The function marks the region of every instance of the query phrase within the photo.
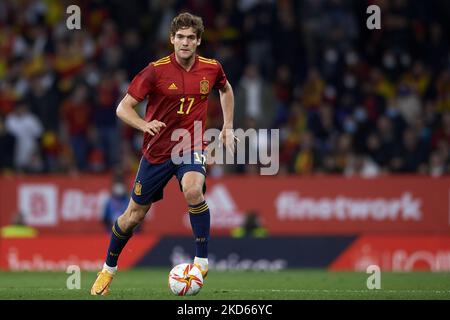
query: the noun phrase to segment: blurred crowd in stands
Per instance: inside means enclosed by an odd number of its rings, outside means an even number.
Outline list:
[[[119,122],[115,115],[115,109],[134,75],[151,62],[169,54],[171,49],[168,32],[171,19],[182,10],[202,16],[206,27],[199,53],[205,57],[219,59],[236,93],[235,128],[280,128],[280,174],[340,174],[370,177],[388,173],[416,173],[434,176],[449,174],[450,165],[450,1],[442,0],[277,0],[194,0],[182,1],[170,0],[140,1],[102,0],[2,0],[0,6],[0,170],[4,172],[47,173],[105,172],[118,169],[132,174],[139,163],[142,134]],[[207,127],[222,127],[222,113],[216,93],[210,98]],[[75,3],[81,7],[81,30],[68,30],[66,7]],[[381,9],[381,30],[368,30],[366,7],[376,3]],[[256,172],[254,166],[216,166],[210,168],[212,175]]]

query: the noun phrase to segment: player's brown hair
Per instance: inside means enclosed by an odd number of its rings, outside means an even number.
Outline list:
[[[202,18],[198,16],[196,16],[186,12],[184,12],[175,17],[172,21],[170,31],[171,36],[175,36],[176,32],[181,29],[188,28],[192,27],[195,31],[198,39],[199,38],[200,39],[204,31],[204,27]]]

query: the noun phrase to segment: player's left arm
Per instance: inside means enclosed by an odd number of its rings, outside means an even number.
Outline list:
[[[219,139],[225,146],[229,152],[234,153],[235,139],[233,128],[234,106],[234,97],[233,90],[229,82],[227,80],[226,83],[223,87],[219,89],[220,100],[223,114],[224,122],[222,130],[220,134]]]

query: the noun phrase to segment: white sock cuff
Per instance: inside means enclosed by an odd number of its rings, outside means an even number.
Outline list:
[[[108,271],[109,272],[113,274],[115,274],[118,268],[117,266],[113,267],[108,266],[106,263],[106,261],[103,266],[103,269]]]
[[[207,267],[208,265],[208,258],[204,258],[196,257],[194,259],[194,264],[198,264],[203,267]]]

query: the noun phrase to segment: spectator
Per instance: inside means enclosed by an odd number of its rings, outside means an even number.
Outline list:
[[[16,140],[14,136],[6,130],[4,120],[0,115],[0,151],[1,149],[0,158],[0,172],[5,170],[12,171],[14,167],[14,157],[16,145]]]
[[[111,188],[111,194],[106,203],[103,212],[103,222],[108,232],[111,232],[112,227],[117,219],[125,210],[128,204],[129,200],[126,189],[125,184],[120,180],[114,182]]]
[[[97,101],[94,111],[94,115],[98,138],[97,146],[100,148],[105,159],[106,165],[109,167],[113,167],[117,165],[120,147],[118,143],[119,141],[116,112],[116,107],[119,97],[119,89],[114,79],[111,74],[104,74],[100,82],[97,87],[96,94]]]
[[[241,125],[243,124],[245,118],[251,118],[255,120],[256,128],[265,128],[270,127],[269,121],[273,118],[273,112],[271,107],[273,104],[273,98],[270,86],[266,83],[259,73],[257,66],[251,64],[246,67],[242,78],[236,91],[236,103],[242,107],[236,109],[236,115],[237,123]]]
[[[448,172],[448,165],[446,165],[445,160],[443,155],[437,151],[434,151],[430,156],[429,175],[433,177],[438,177]]]
[[[449,30],[450,13],[448,1],[376,1],[382,12],[382,30],[367,30],[365,17],[359,15],[374,1],[318,0],[292,1],[222,1],[216,4],[205,1],[143,1],[130,6],[117,0],[106,6],[105,1],[83,2],[83,10],[87,18],[82,30],[68,32],[63,7],[56,2],[40,0],[28,1],[2,0],[0,17],[0,116],[17,118],[15,107],[25,101],[42,126],[41,133],[27,137],[35,145],[27,163],[13,164],[17,170],[54,172],[75,170],[101,172],[120,166],[135,166],[139,158],[139,134],[115,121],[114,109],[135,70],[140,70],[156,57],[167,53],[167,23],[179,10],[192,10],[204,16],[208,28],[202,43],[202,55],[220,60],[231,84],[236,84],[236,128],[244,127],[253,121],[253,128],[281,128],[280,161],[282,172],[293,174],[304,172],[342,172],[347,164],[336,147],[340,135],[349,135],[351,150],[361,150],[378,165],[382,172],[428,172],[432,163],[439,162],[434,152],[441,152],[442,140],[450,141],[449,125],[450,89]],[[412,129],[418,137],[418,144],[424,153],[419,165],[406,165],[407,160],[399,152],[404,144],[404,131]],[[299,158],[300,136],[307,130],[313,133],[314,162],[305,161],[304,152]],[[222,118],[216,95],[209,100],[208,125],[215,128]],[[239,166],[215,167],[216,174],[254,172],[255,166]],[[113,144],[119,134],[126,137],[120,147]],[[444,155],[444,173],[448,173],[448,156]],[[38,143],[42,133],[42,156]],[[15,155],[28,148],[17,147]]]
[[[88,99],[88,88],[84,85],[78,85],[75,88],[71,96],[65,101],[63,103],[61,110],[61,116],[63,120],[63,137],[71,146],[76,162],[77,168],[80,170],[84,170],[87,168],[87,164],[89,143],[89,134],[92,118],[92,106]]]
[[[267,230],[262,224],[259,216],[257,212],[253,210],[249,210],[251,211],[246,212],[242,225],[233,229],[231,232],[232,236],[237,238],[248,237],[257,237],[259,238],[268,236]]]
[[[349,160],[344,170],[344,175],[348,177],[357,176],[365,178],[371,178],[375,177],[379,175],[379,169],[377,165],[371,158],[366,155],[362,153],[356,152],[351,155]]]
[[[43,126],[37,117],[29,111],[28,105],[23,102],[19,102],[13,111],[7,115],[5,123],[7,131],[13,135],[17,141],[14,156],[14,167],[20,171],[31,171],[34,163],[29,160],[35,157],[40,157],[40,152],[38,140],[41,136],[43,132]]]
[[[0,229],[1,233],[1,238],[32,238],[38,236],[38,231],[33,227],[26,225],[23,213],[19,211],[14,215],[10,225],[5,226]]]

